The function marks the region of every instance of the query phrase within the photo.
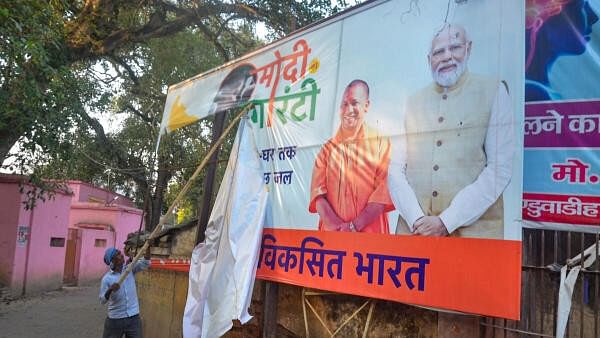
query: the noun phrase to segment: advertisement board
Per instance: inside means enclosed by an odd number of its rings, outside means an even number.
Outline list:
[[[463,312],[518,319],[520,305],[523,87],[524,29],[525,5],[519,0],[451,2],[441,0],[423,2],[397,1],[372,1],[300,31],[222,67],[169,88],[162,125],[169,132],[207,116],[251,103],[244,132],[251,132],[262,169],[263,182],[269,193],[256,277],[267,280]]]
[[[527,227],[546,228],[575,231],[600,232],[600,88],[597,84],[600,68],[597,55],[600,48],[600,34],[598,20],[600,5],[599,1],[559,1],[552,5],[534,1],[527,1],[526,29],[525,120],[523,218]]]

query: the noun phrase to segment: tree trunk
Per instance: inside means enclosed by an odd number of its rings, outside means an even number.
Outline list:
[[[0,165],[3,164],[7,157],[12,147],[14,146],[18,139],[18,136],[12,135],[8,132],[4,132],[0,131]]]
[[[152,197],[151,206],[150,220],[146,227],[147,231],[152,231],[159,222],[161,216],[162,210],[162,206],[164,198],[164,194],[166,190],[169,179],[170,180],[172,173],[167,169],[159,167],[155,190]]]

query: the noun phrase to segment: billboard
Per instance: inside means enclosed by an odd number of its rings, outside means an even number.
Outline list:
[[[235,61],[170,88],[161,127],[168,132],[209,115],[251,102],[245,132],[251,133],[262,169],[262,179],[269,192],[257,272],[259,278],[304,286],[457,311],[518,319],[520,306],[522,138],[524,4],[519,0],[450,2],[444,0],[423,2],[399,1],[372,1],[305,29]]]
[[[524,171],[523,216],[526,226],[590,232],[600,232],[600,139],[600,87],[596,84],[600,71],[597,55],[600,45],[600,34],[598,20],[600,5],[597,1],[574,0],[570,1],[556,1],[553,5],[535,1],[527,1],[528,10],[526,17],[525,119],[524,124]]]

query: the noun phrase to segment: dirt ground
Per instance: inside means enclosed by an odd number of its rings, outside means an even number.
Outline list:
[[[61,290],[48,292],[37,296],[19,299],[8,302],[4,301],[0,304],[0,338],[11,338],[15,337],[24,338],[62,337],[66,338],[101,337],[106,310],[105,305],[100,304],[98,298],[99,282],[88,286],[74,287],[65,287]]]

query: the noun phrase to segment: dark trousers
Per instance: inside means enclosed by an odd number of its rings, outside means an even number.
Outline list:
[[[117,319],[106,318],[104,328],[103,338],[121,338],[124,334],[126,338],[142,338],[142,330],[141,321],[139,315],[135,315],[130,317]]]

